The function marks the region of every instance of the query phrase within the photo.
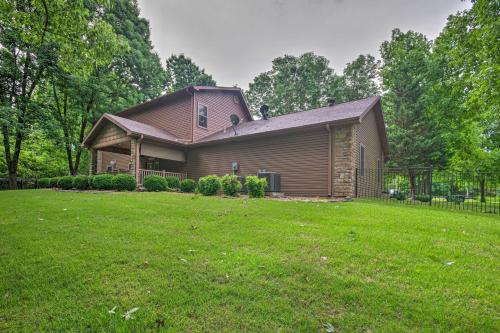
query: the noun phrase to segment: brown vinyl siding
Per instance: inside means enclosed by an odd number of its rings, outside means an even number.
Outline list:
[[[111,146],[118,140],[124,140],[126,137],[126,133],[122,129],[111,123],[107,123],[104,127],[99,133],[92,143],[93,146],[105,146],[108,142]]]
[[[255,175],[259,169],[281,173],[281,190],[288,195],[323,196],[328,195],[328,133],[325,127],[298,132],[278,135],[250,140],[228,142],[194,149],[188,152],[187,169],[188,177],[196,179],[202,176],[212,174],[221,175],[232,173],[231,166],[232,162],[238,162],[240,169],[237,175]]]
[[[359,154],[360,144],[365,145],[365,167],[368,168],[373,169],[377,168],[377,160],[384,161],[383,151],[381,141],[377,127],[376,120],[375,111],[372,109],[365,115],[360,124],[355,125],[355,138],[354,142],[356,143],[353,148],[353,160],[355,163],[355,168],[359,168]]]
[[[241,123],[245,122],[247,117],[243,108],[242,103],[243,103],[236,94],[229,92],[208,91],[194,92],[194,101],[195,99],[193,117],[193,139],[196,141],[206,136],[222,130],[225,128],[231,129],[230,115],[235,114],[239,116]],[[206,129],[198,126],[198,102],[208,107],[208,126]]]
[[[104,151],[98,151],[97,162],[97,173],[107,172],[107,167],[113,159],[116,161],[115,170],[128,170],[128,166],[130,162],[130,155],[116,153]]]
[[[140,122],[163,129],[182,139],[191,140],[192,136],[191,124],[192,106],[192,98],[187,97],[183,97],[162,106],[157,106],[126,115],[123,115],[122,117]]]
[[[354,170],[360,167],[360,145],[364,145],[365,149],[365,169],[364,176],[361,170],[358,170],[357,183],[359,188],[363,188],[365,192],[361,193],[358,190],[358,196],[372,195],[382,190],[382,184],[383,178],[382,173],[377,172],[377,161],[380,161],[380,166],[383,167],[384,157],[382,145],[379,132],[377,127],[375,110],[373,108],[365,115],[360,124],[355,125],[354,128],[355,137],[353,141],[355,143],[352,149],[353,157]],[[354,178],[353,187],[356,187],[356,179]],[[355,188],[353,193],[356,193]]]

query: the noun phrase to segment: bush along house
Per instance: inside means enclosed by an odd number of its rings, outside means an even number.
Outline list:
[[[266,107],[261,108],[262,118],[257,120],[251,116],[242,92],[239,88],[192,86],[133,107],[113,115],[105,114],[98,120],[83,142],[83,146],[90,150],[90,173],[127,172],[136,177],[138,184],[142,184],[144,177],[151,174],[197,179],[208,174],[222,175],[233,173],[239,176],[265,174],[272,183],[272,190],[295,196],[319,196],[354,197],[356,176],[363,177],[363,169],[381,169],[388,154],[387,140],[380,99],[376,96],[340,104],[332,103],[325,107],[268,118]]]

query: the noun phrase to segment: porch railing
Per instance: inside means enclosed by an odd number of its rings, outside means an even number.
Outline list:
[[[138,185],[143,185],[144,178],[151,175],[157,175],[162,177],[166,177],[171,176],[176,177],[181,181],[187,178],[187,174],[185,173],[181,173],[165,171],[148,170],[144,169],[139,169],[139,178],[137,181]]]

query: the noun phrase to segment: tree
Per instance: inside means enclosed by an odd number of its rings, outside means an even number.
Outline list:
[[[329,62],[325,57],[319,56],[309,52],[298,57],[287,55],[274,59],[272,63],[272,69],[255,77],[252,83],[249,84],[249,90],[245,93],[251,109],[254,114],[258,114],[259,107],[263,104],[267,104],[270,108],[270,115],[280,115],[318,107],[326,105],[328,99],[333,97],[339,101],[343,99],[341,95],[342,87],[341,79],[334,72],[329,66]]]
[[[150,35],[150,29],[148,21],[140,16],[140,12],[136,0],[114,0],[111,6],[105,8],[103,19],[112,26],[115,33],[125,38],[128,42],[129,47],[127,51],[114,57],[113,64],[113,70],[117,73],[117,77],[126,85],[126,91],[122,96],[124,99],[130,96],[127,107],[151,99],[158,97],[164,90],[167,83],[167,75],[163,68],[159,57],[153,48]]]
[[[211,75],[207,74],[204,69],[200,69],[191,59],[182,54],[178,55],[173,55],[166,60],[166,71],[168,76],[167,91],[172,92],[192,85],[207,86],[215,86],[216,82]]]
[[[67,46],[57,69],[52,74],[44,100],[52,112],[54,121],[48,128],[48,135],[66,151],[69,172],[74,176],[78,173],[82,156],[86,152],[80,147],[87,131],[104,112],[111,113],[158,96],[163,91],[166,75],[160,63],[159,57],[153,52],[150,38],[148,22],[140,17],[136,2],[128,0],[115,1],[112,6],[102,6],[99,2],[87,1],[86,6],[89,12],[89,23],[86,30],[81,32],[83,42],[73,47]],[[77,59],[76,63],[70,60]]]
[[[0,123],[3,139],[5,158],[9,176],[9,186],[13,189],[17,187],[17,175],[19,160],[24,139],[28,136],[35,121],[43,111],[33,99],[39,85],[45,80],[50,69],[56,65],[63,41],[69,36],[78,36],[77,31],[84,22],[87,14],[83,6],[83,1],[41,0],[23,1],[3,0],[0,5]]]
[[[498,52],[498,41],[500,34],[498,27],[498,17],[500,9],[500,1],[475,1],[471,9],[449,17],[445,27],[435,42],[432,57],[432,89],[429,95],[430,109],[447,130],[446,139],[451,156],[451,166],[458,169],[475,170],[491,170],[500,168],[500,101],[499,93],[500,59]]]
[[[368,55],[361,55],[352,62],[347,64],[343,72],[343,79],[345,87],[344,90],[344,96],[345,100],[349,101],[361,99],[371,96],[380,94],[380,90],[378,81],[380,61],[375,60],[374,56]]]
[[[428,91],[429,65],[431,50],[431,44],[424,35],[411,31],[404,33],[397,29],[393,29],[391,40],[383,42],[381,46],[381,54],[383,59],[382,74],[382,80],[385,93],[383,99],[384,111],[388,129],[388,136],[391,152],[390,156],[392,164],[401,167],[430,166],[443,167],[447,162],[446,147],[442,135],[442,129],[432,116],[427,112],[426,95]]]

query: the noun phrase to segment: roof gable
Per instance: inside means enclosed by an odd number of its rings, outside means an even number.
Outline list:
[[[243,94],[241,89],[236,87],[225,87],[203,86],[190,86],[176,91],[142,103],[125,110],[116,113],[116,115],[123,117],[133,113],[139,112],[170,103],[173,101],[184,98],[191,98],[194,91],[209,91],[228,92],[234,94],[240,98],[242,105],[248,121],[252,121],[254,117],[252,117],[246,100]]]
[[[97,122],[82,143],[82,146],[89,146],[98,135],[103,128],[110,122],[126,132],[127,136],[137,137],[141,136],[161,141],[177,144],[184,144],[186,140],[181,139],[165,130],[146,124],[139,122],[114,115],[104,114]]]

